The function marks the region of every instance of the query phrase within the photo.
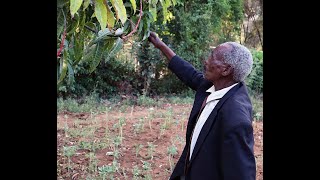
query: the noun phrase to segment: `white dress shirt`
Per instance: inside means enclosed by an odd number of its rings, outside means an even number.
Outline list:
[[[239,83],[235,83],[235,84],[217,91],[215,91],[215,89],[214,85],[207,90],[206,92],[210,92],[211,94],[208,96],[205,107],[204,108],[200,115],[198,120],[196,124],[192,135],[190,151],[189,155],[189,159],[191,159],[192,153],[197,140],[202,128],[206,121],[209,116],[221,98],[233,87]]]

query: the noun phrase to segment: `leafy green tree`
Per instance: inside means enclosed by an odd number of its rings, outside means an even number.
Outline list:
[[[242,25],[242,29],[243,33],[242,43],[251,48],[253,48],[261,50],[263,49],[263,0],[254,1],[250,0],[244,0],[244,21]]]
[[[243,16],[243,0],[193,0],[182,2],[177,0],[177,4],[172,11],[172,16],[166,25],[160,24],[156,25],[158,34],[163,40],[166,43],[176,52],[176,54],[193,64],[196,68],[201,70],[203,67],[203,61],[206,59],[210,49],[216,45],[226,41],[239,41],[241,33],[241,27]],[[162,90],[162,86],[165,92],[172,90],[171,92],[181,92],[187,89],[185,85],[180,82],[171,72],[164,69],[158,70],[164,73],[163,78],[158,80],[155,84],[158,86],[153,89]],[[161,67],[166,68],[166,65]]]
[[[175,0],[153,0],[147,1],[137,0],[57,0],[57,82],[60,86],[68,73],[68,84],[74,82],[74,70],[80,62],[86,62],[88,65],[87,73],[93,73],[102,60],[106,62],[116,54],[123,48],[123,44],[134,34],[138,36],[140,41],[144,41],[149,36],[150,28],[150,23],[154,21],[160,13],[163,15],[165,24],[168,14],[167,8],[171,6],[175,5]],[[162,11],[158,10],[161,6]]]
[[[170,93],[180,93],[188,89],[168,69],[166,59],[160,52],[152,47],[146,40],[149,35],[150,30],[155,31],[176,53],[199,69],[202,69],[203,61],[207,58],[208,50],[225,41],[240,41],[241,25],[243,25],[243,19],[248,13],[244,7],[245,3],[254,2],[247,0],[194,0],[190,1],[178,0],[150,0],[146,1],[134,0],[105,0],[101,1],[95,0],[58,0],[57,32],[57,67],[58,91],[65,96],[72,95],[81,95],[96,92],[100,95],[118,93],[123,89],[128,90],[127,85],[137,93],[153,94]],[[251,76],[250,80],[255,77],[255,81],[249,80],[252,87],[262,87],[258,76]],[[122,1],[126,12],[124,16],[122,5],[117,1]],[[251,17],[260,11],[251,11]],[[108,13],[98,13],[104,9]],[[251,42],[249,37],[248,41],[242,43]],[[256,74],[261,74],[259,69]],[[257,68],[262,67],[257,64]]]

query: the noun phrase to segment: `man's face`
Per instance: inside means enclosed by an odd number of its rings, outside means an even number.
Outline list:
[[[223,51],[229,50],[227,46],[217,46],[219,47],[215,48],[209,56],[207,60],[204,62],[205,66],[205,78],[210,81],[213,82],[217,81],[218,80],[223,76],[222,73],[222,72],[226,70],[227,64],[223,62],[223,57],[222,55]]]

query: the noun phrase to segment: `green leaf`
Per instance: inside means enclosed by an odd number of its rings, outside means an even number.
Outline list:
[[[136,1],[134,0],[130,0],[131,3],[134,11],[134,15],[136,11]]]
[[[91,17],[92,18],[96,17],[95,13],[93,13]]]
[[[80,21],[80,18],[78,14],[75,14],[73,22],[72,20],[71,22],[67,28],[67,35],[70,35],[74,33],[79,25]]]
[[[112,38],[111,36],[108,36],[112,34],[112,32],[107,28],[103,29],[105,30],[100,30],[98,33],[98,37],[96,39],[89,43],[89,47],[92,46],[92,45],[104,40]]]
[[[166,23],[167,9],[166,2],[165,4],[164,0],[160,0],[161,6],[162,6],[164,21],[163,19],[163,23]]]
[[[151,3],[155,8],[158,2],[158,0],[151,0]]]
[[[150,30],[146,30],[144,34],[144,36],[142,40],[143,41],[149,37],[150,35]]]
[[[59,8],[63,8],[63,6],[67,4],[69,0],[57,0],[57,7]]]
[[[112,4],[113,8],[114,7],[117,17],[117,19],[120,19],[123,25],[126,22],[127,18],[126,10],[122,0],[110,0]]]
[[[146,18],[143,18],[151,22],[153,21],[153,17],[151,13],[147,11],[145,12],[144,13],[144,17]]]
[[[114,44],[112,48],[107,56],[105,60],[106,62],[112,57],[118,53],[122,48],[123,44],[123,40],[120,38],[118,38]]]
[[[115,23],[115,18],[113,12],[111,11],[109,6],[107,5],[106,4],[107,8],[107,22],[108,28],[113,28]]]
[[[144,35],[142,41],[143,41],[149,37],[150,33],[150,21],[145,20],[144,23],[143,29]]]
[[[83,33],[78,34],[80,35],[75,36],[74,43],[74,54],[75,62],[72,64],[74,65],[78,63],[81,59],[83,55],[84,45],[84,38]]]
[[[107,26],[107,9],[104,3],[103,4],[103,0],[96,0],[95,3],[95,15],[100,24],[101,28],[101,29],[105,29]]]
[[[131,26],[131,22],[129,21],[128,21],[124,24],[123,28],[123,32],[124,34],[128,34],[130,32],[131,28],[132,27],[133,28],[135,27],[133,27]]]
[[[105,63],[107,58],[109,61],[110,56],[108,59],[109,54],[114,46],[115,43],[117,39],[113,38],[114,39],[110,39],[106,41],[105,40],[104,49],[105,54],[104,52],[105,61]]]
[[[80,29],[83,29],[86,22],[85,23],[86,17],[86,13],[81,13],[80,21],[79,26]]]
[[[58,82],[59,85],[63,80],[66,75],[67,69],[67,57],[68,55],[66,50],[64,50],[63,56],[64,57],[60,59],[60,76]]]
[[[59,11],[57,13],[57,36],[58,36],[63,32],[64,26],[64,17],[62,12],[63,10]]]
[[[173,7],[174,6],[178,3],[177,2],[176,0],[172,0]]]
[[[97,44],[94,50],[94,52],[91,63],[90,64],[89,73],[92,73],[96,68],[98,66],[102,59],[103,51],[102,52],[103,48],[103,45],[102,47],[103,43],[101,42]]]
[[[169,0],[165,0],[165,3],[167,8],[171,6],[171,1]]]
[[[74,72],[72,66],[68,63],[67,62],[68,72],[68,82],[69,84],[73,82],[74,80]]]
[[[71,17],[73,18],[75,13],[78,11],[82,4],[83,0],[70,0],[70,9]]]
[[[140,34],[142,32],[143,26],[143,19],[141,17],[140,23],[138,29],[138,33],[136,34]]]
[[[90,2],[90,0],[84,0],[83,7],[83,11],[89,6]]]
[[[97,28],[95,23],[94,23],[90,21],[88,22],[87,23],[86,21],[85,26],[87,26],[94,30],[95,32]],[[93,33],[93,32],[85,28],[86,32],[88,32]],[[96,32],[95,34],[97,34]]]
[[[108,29],[103,29],[105,30],[100,30],[98,33],[98,38],[102,38],[108,35],[112,34],[112,32]]]
[[[75,36],[73,36],[75,35],[71,36],[70,41],[71,47],[67,49],[68,51],[68,61],[72,61],[73,60],[75,56],[75,51],[74,53],[75,49],[74,47],[75,41]]]
[[[69,41],[66,39],[64,39],[64,45],[63,46],[64,50],[68,50],[69,48]],[[61,39],[62,39],[62,38],[61,37]]]
[[[158,20],[157,19],[157,11],[156,6],[152,5],[154,4],[149,3],[149,12],[152,14],[153,20],[154,21]]]
[[[90,63],[93,58],[94,53],[96,48],[96,44],[92,45],[94,46],[88,47],[85,49],[85,54],[82,59],[82,61],[87,62],[89,62]]]
[[[163,21],[164,25],[166,23],[168,16],[168,12],[167,8],[170,7],[171,3],[170,0],[160,0],[160,2],[162,6],[164,20]]]

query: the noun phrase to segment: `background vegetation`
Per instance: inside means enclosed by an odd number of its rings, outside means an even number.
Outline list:
[[[168,46],[172,48],[177,54],[200,70],[203,69],[203,62],[207,57],[210,48],[227,41],[236,41],[248,47],[252,53],[254,59],[253,70],[245,81],[248,87],[253,106],[255,149],[255,156],[257,164],[257,180],[262,180],[262,160],[263,85],[263,0],[57,0],[57,114],[58,120],[57,139],[57,179],[167,179],[176,163],[183,148],[184,144],[185,129],[192,104],[195,92],[185,86],[167,67],[167,59],[147,41],[150,31],[156,32]]]
[[[135,12],[131,1],[123,0],[127,15],[121,19],[121,13],[118,17],[113,1],[103,1],[113,13],[113,28],[108,24],[106,28],[102,28],[97,17],[96,8],[99,1],[83,1],[77,12],[72,15],[70,3],[76,0],[58,0],[58,18],[57,51],[61,53],[57,58],[57,77],[58,83],[57,96],[63,98],[71,97],[79,99],[94,93],[103,98],[107,98],[123,94],[137,97],[143,94],[150,96],[164,95],[174,93],[179,94],[192,95],[191,91],[178,80],[167,68],[167,62],[164,56],[156,49],[152,47],[146,39],[150,30],[155,31],[176,53],[199,69],[202,69],[202,62],[206,59],[209,48],[226,41],[237,41],[250,48],[254,58],[254,67],[252,72],[246,80],[251,92],[255,94],[261,94],[263,90],[263,56],[262,1],[238,0],[199,0],[185,1],[181,0],[173,1],[142,1],[142,13],[139,12],[139,1],[136,0]],[[135,26],[130,27],[130,22],[136,25],[141,15],[141,19],[137,31],[127,37],[130,32],[134,31]],[[114,32],[120,29],[122,34],[116,36]],[[98,49],[99,43],[105,48]],[[92,52],[103,55],[95,56]],[[90,28],[100,33],[92,32]],[[64,45],[61,49],[62,41]]]

